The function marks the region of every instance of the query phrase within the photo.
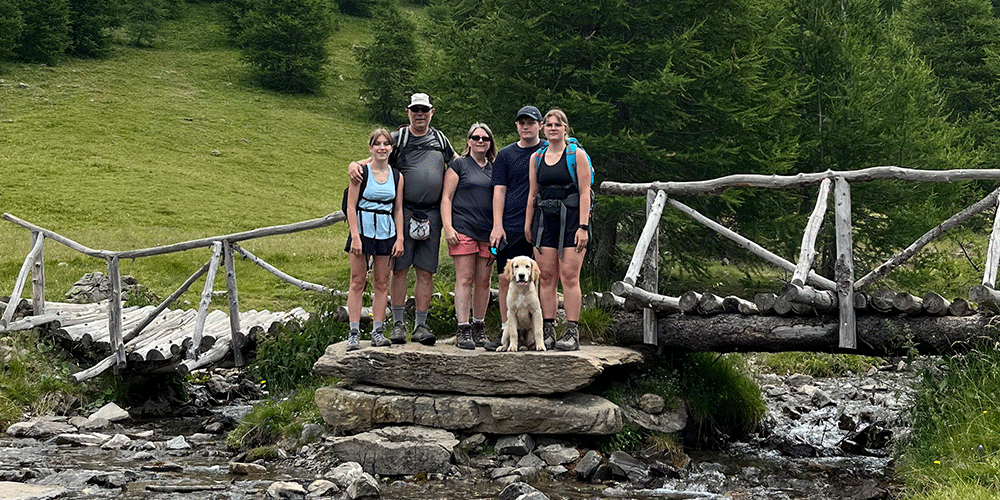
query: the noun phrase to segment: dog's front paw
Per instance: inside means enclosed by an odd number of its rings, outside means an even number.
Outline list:
[[[544,345],[545,344],[536,344],[535,350],[541,352],[543,352],[547,350]]]

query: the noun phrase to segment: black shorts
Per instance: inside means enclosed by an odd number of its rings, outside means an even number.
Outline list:
[[[527,241],[522,235],[514,241],[507,244],[502,251],[498,253],[496,258],[498,275],[503,273],[507,261],[518,256],[523,256],[534,257],[533,245]]]
[[[377,239],[360,236],[363,253],[370,256],[391,256],[393,246],[395,243],[395,238],[383,239]],[[352,239],[349,234],[345,247],[345,252],[350,253]]]
[[[548,214],[536,207],[531,232],[535,247],[541,248],[542,247],[559,248],[560,232],[560,214],[556,213],[552,214]],[[579,207],[567,207],[565,223],[565,234],[562,235],[563,245],[561,245],[565,248],[575,247],[575,238],[576,232],[579,227]],[[542,225],[542,235],[539,240],[538,236],[539,225]]]

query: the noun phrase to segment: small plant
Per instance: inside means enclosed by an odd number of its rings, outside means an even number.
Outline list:
[[[614,342],[607,337],[608,328],[612,320],[611,314],[606,310],[598,308],[583,308],[580,315],[579,322],[581,337],[589,339],[593,342],[599,344],[613,344]]]
[[[718,434],[738,438],[746,435],[755,429],[765,414],[766,407],[759,388],[753,380],[746,375],[745,366],[740,356],[731,354],[723,355],[712,353],[693,353],[681,359],[678,372],[681,376],[682,391],[688,399],[690,413],[701,437],[714,439]]]
[[[754,355],[750,357],[756,366],[768,372],[783,375],[795,373],[799,373],[817,377],[829,377],[843,375],[849,373],[865,373],[872,367],[880,364],[880,358],[846,354],[813,353],[799,352],[783,352],[779,353],[763,353]]]
[[[305,384],[298,390],[281,397],[273,398],[254,408],[246,415],[241,423],[227,436],[226,443],[229,448],[235,450],[249,450],[272,445],[285,437],[298,438],[305,423],[318,423],[323,422],[313,401],[315,389],[324,382],[317,380],[310,384]]]

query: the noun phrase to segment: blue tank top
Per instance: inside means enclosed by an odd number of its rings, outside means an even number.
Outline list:
[[[358,211],[359,236],[377,239],[387,239],[396,237],[396,228],[391,214],[396,194],[396,188],[393,175],[390,170],[387,181],[380,183],[373,176],[368,165],[364,167],[369,169],[366,185],[360,195]]]

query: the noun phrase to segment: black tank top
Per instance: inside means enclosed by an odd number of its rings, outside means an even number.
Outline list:
[[[564,150],[563,154],[557,162],[553,165],[546,164],[543,153],[540,166],[537,173],[537,181],[539,185],[539,198],[544,199],[563,199],[570,195],[579,191],[569,172],[566,157],[566,151]]]

